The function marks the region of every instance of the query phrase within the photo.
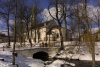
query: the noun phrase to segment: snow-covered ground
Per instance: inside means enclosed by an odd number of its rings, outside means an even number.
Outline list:
[[[18,64],[18,67],[44,67],[45,65],[44,64],[45,62],[41,60],[37,59],[27,58],[21,57],[23,56],[17,56],[19,57],[15,57],[15,63]],[[8,51],[10,50],[7,51],[6,47],[4,52],[2,47],[7,45],[7,43],[0,43],[0,49],[1,47],[0,52],[0,58],[3,58],[4,60],[5,61],[0,61],[0,67],[17,67],[17,65],[12,65],[12,52]],[[65,63],[63,60],[55,60],[52,64],[45,66],[48,67],[60,67],[61,64]],[[66,62],[67,65],[68,64],[74,65],[76,64]],[[10,51],[12,49],[13,43],[11,43],[11,48]],[[20,43],[17,43],[17,47],[19,44]],[[27,44],[29,44],[28,42]]]
[[[18,67],[40,67],[44,67],[44,61],[36,59],[28,58],[26,58],[19,56],[14,59],[16,60],[15,63],[18,64]],[[4,61],[0,61],[0,67],[17,67],[16,65],[12,65],[12,58],[11,54],[13,54],[9,51],[0,51],[0,58],[4,58]],[[52,64],[45,66],[48,67],[60,67],[60,65],[65,63],[63,60],[55,60]],[[67,62],[66,63],[67,64],[71,64],[69,65],[75,66],[75,64]]]
[[[65,42],[64,41],[65,47],[66,45],[65,50],[59,52],[57,56],[55,57],[60,58],[66,58],[73,59],[86,60],[92,60],[92,58],[91,53],[90,53],[88,48],[85,44],[84,42],[80,44],[84,46],[73,46],[74,44],[78,44],[78,42]],[[95,48],[95,59],[96,61],[100,61],[100,42],[96,42],[95,45],[96,45]],[[69,45],[69,46],[68,47],[68,45]],[[70,45],[71,45],[71,46],[70,47]]]
[[[43,61],[41,60],[32,59],[26,58],[19,56],[15,58],[16,62],[15,60],[16,64],[18,64],[19,67],[39,67],[41,66],[42,67],[44,66]],[[16,67],[16,65],[14,66],[12,66],[12,53],[9,51],[0,51],[0,58],[4,58],[4,61],[0,61],[0,67]],[[39,66],[39,65],[40,65],[40,66]]]
[[[73,45],[77,43],[75,42],[64,42],[65,47],[66,46],[64,51],[61,51],[54,57],[59,58],[65,58],[72,59],[87,60],[92,60],[91,54],[89,52],[88,48],[86,46],[80,47],[82,49],[78,50],[76,49],[79,47],[71,46],[70,47],[67,45]],[[18,63],[18,67],[39,67],[44,67],[44,63],[46,63],[44,61],[37,59],[27,58],[21,57],[23,56],[19,56],[15,58],[15,61],[17,65]],[[16,65],[13,66],[12,63],[12,52],[8,51],[10,50],[6,51],[7,50],[3,51],[2,52],[2,47],[7,45],[7,43],[0,43],[0,58],[4,58],[4,61],[0,61],[0,67],[13,67],[17,67]],[[48,67],[60,67],[60,65],[66,63],[64,64],[69,64],[74,67],[76,65],[73,63],[66,62],[63,60],[55,60],[55,61],[48,65],[45,66]],[[95,55],[96,61],[100,61],[100,48],[99,44],[100,44],[98,41],[96,44],[97,46],[95,48]],[[11,43],[11,47],[13,44],[14,43]],[[19,43],[16,44],[19,45]]]

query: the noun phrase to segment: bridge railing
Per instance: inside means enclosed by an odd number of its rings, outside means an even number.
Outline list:
[[[42,47],[60,47],[60,43],[54,43],[56,42],[49,43],[45,43],[43,42],[39,44],[41,48]]]

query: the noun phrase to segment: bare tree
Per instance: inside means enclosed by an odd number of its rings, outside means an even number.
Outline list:
[[[14,8],[14,41],[12,54],[12,65],[15,65],[15,50],[16,38],[16,24],[17,16],[16,18],[17,12],[17,0],[14,0],[15,5]]]
[[[26,13],[24,16],[24,20],[26,24],[26,33],[29,40],[30,46],[31,47],[32,47],[32,43],[30,34],[29,33],[29,25],[31,13],[28,12],[30,12],[27,8],[25,13]]]
[[[90,29],[91,25],[90,21],[91,22],[95,20],[90,20],[89,15],[88,17],[87,7],[88,9],[86,0],[82,0],[82,4],[80,5],[78,5],[80,1],[76,0],[75,0],[76,6],[74,4],[74,8],[75,7],[73,11],[75,11],[73,15],[75,16],[76,20],[78,23],[77,23],[79,35],[79,42],[80,40],[80,31],[82,26],[85,25],[84,27],[85,31],[83,34],[83,37],[85,37],[85,41],[87,46],[88,47],[90,52],[92,56],[92,67],[95,67],[95,39],[93,35],[92,34],[89,29]],[[81,9],[80,10],[80,8],[81,8]],[[84,25],[81,25],[82,24]]]
[[[25,8],[23,15],[23,19],[25,23],[26,28],[25,26],[26,31],[25,29],[24,33],[26,33],[25,36],[25,38],[28,38],[30,45],[31,48],[32,46],[32,36],[31,38],[32,34],[30,34],[31,27],[32,27],[30,23],[31,22],[31,18],[34,18],[30,15],[32,14],[32,10],[33,6],[31,7],[27,6],[23,7]],[[32,32],[31,31],[31,33],[32,33]]]
[[[38,16],[41,12],[42,10],[39,4],[40,3],[39,0],[36,1],[34,0],[34,3],[31,16],[31,22],[30,20],[31,26],[31,37],[32,35],[32,29],[36,30],[35,31],[35,35],[34,40],[36,43],[37,37],[36,33],[37,34],[38,34],[38,43],[39,41],[39,36],[38,32],[39,34],[39,30],[38,27],[37,27],[39,23],[40,23],[42,19],[41,20],[39,16]]]
[[[24,0],[22,0],[18,2],[17,11],[17,26],[16,24],[17,30],[16,31],[18,39],[19,39],[20,43],[21,47],[22,46],[22,42],[24,42],[25,41],[24,34],[26,27],[24,20],[24,18],[25,12],[28,7],[25,6],[27,6],[26,3],[28,1]]]
[[[90,34],[89,29],[89,18],[87,14],[87,10],[86,7],[87,9],[86,1],[84,0],[82,0],[83,6],[83,16],[84,20],[86,23],[86,37],[89,37],[85,39],[88,41],[86,42],[88,43],[86,43],[89,49],[91,54],[92,54],[92,67],[95,67],[95,38],[94,40]]]
[[[61,50],[64,49],[63,40],[63,38],[61,30],[63,21],[64,13],[62,12],[65,12],[60,9],[63,9],[64,11],[65,7],[63,6],[62,6],[64,2],[63,1],[65,0],[50,0],[48,8],[50,16],[56,21],[58,22],[56,23],[58,23],[60,27],[59,28],[60,34],[61,46],[60,50],[61,48]],[[56,14],[55,12],[55,17],[52,15],[50,9],[49,11],[50,7],[55,7],[55,10]]]
[[[7,28],[8,32],[7,30],[8,36],[8,43],[7,47],[11,46],[10,45],[10,30],[9,26],[10,16],[12,12],[12,8],[11,4],[9,0],[5,0],[7,1],[1,1],[0,14],[2,18],[3,18],[7,25]]]
[[[100,1],[98,0],[96,0],[98,7],[96,10],[97,13],[95,14],[93,11],[94,18],[95,16],[94,22],[96,22],[98,26],[98,27],[100,31]]]

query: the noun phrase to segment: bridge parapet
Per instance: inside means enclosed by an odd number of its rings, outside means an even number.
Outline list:
[[[42,52],[40,51],[48,53],[49,57],[52,57],[57,54],[57,53],[59,49],[60,48],[54,47],[51,48],[49,47],[46,48],[37,48],[27,49],[21,50],[17,50],[15,51],[19,54],[17,55],[20,55],[24,57],[29,57],[33,58],[33,55],[38,52]]]

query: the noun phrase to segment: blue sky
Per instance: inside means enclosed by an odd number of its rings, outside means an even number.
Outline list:
[[[40,5],[38,5],[44,9],[47,9],[48,5],[48,0],[38,0],[40,1]],[[1,23],[0,21],[0,29],[5,30],[6,30],[6,24],[5,23]],[[91,3],[96,6],[96,1],[94,0],[86,0],[90,3]],[[28,4],[32,4],[33,2],[32,1],[34,0],[29,0]]]
[[[50,0],[39,0],[40,2],[41,7],[45,8],[44,9],[48,7],[48,1]],[[87,0],[87,1],[95,6],[96,6],[96,0]],[[32,0],[29,1],[31,2]]]
[[[89,0],[89,2],[95,6],[96,6],[96,0]]]
[[[41,5],[43,8],[47,8],[48,6],[48,1],[50,0],[39,0],[41,4]],[[96,6],[96,0],[87,0],[87,1],[95,6]],[[30,0],[30,1],[31,1],[32,0]]]
[[[48,7],[48,0],[38,0],[40,1],[40,5],[38,6],[40,6],[44,9]],[[0,31],[7,30],[6,23],[2,21],[0,21]],[[33,0],[29,0],[28,4],[32,4],[33,2]],[[0,20],[1,20],[1,19],[0,18]]]
[[[6,28],[6,23],[0,19],[0,30],[6,30],[7,26]],[[33,3],[32,0],[29,0],[28,4],[32,4]],[[43,4],[41,0],[40,0],[42,5],[43,5],[44,8],[45,4],[44,6]]]
[[[43,8],[47,8],[48,6],[48,0],[40,0],[41,4],[41,5]]]
[[[39,0],[40,4],[39,6],[43,8],[44,9],[48,7],[48,0]],[[27,3],[32,4],[33,2],[33,0],[29,0],[29,2]]]

